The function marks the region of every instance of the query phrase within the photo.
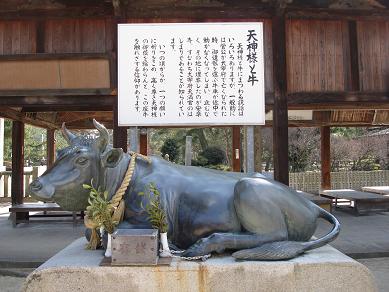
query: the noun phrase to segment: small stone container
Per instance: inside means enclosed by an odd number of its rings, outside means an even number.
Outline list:
[[[112,234],[112,265],[156,265],[158,261],[158,229],[119,229]]]

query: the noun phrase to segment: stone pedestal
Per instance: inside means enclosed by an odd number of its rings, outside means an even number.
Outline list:
[[[86,243],[85,239],[78,239],[34,271],[27,279],[24,286],[24,291],[32,292],[57,291],[65,292],[69,291],[151,291],[165,291],[174,292],[197,291],[221,292],[272,291],[345,291],[360,292],[377,291],[372,276],[366,267],[329,246],[315,250],[293,260],[273,262],[245,261],[239,262],[228,256],[215,256],[204,262],[194,262],[182,261],[174,259],[170,266],[124,267],[100,267],[99,264],[102,259],[102,251],[89,251],[84,249]]]

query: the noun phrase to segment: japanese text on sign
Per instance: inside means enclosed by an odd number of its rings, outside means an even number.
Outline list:
[[[264,124],[264,64],[262,23],[212,23],[210,24],[127,24],[119,25],[118,32],[119,43],[118,47],[119,57],[119,126],[188,125],[248,125]]]

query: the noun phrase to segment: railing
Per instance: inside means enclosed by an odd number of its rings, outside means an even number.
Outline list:
[[[30,197],[29,190],[29,184],[46,170],[46,166],[39,166],[37,167],[25,167],[24,170],[24,176],[23,180],[24,186],[24,197],[26,198]],[[11,183],[12,171],[0,171],[0,201],[11,201]]]
[[[331,172],[331,189],[348,189],[361,190],[365,186],[380,186],[389,185],[389,170],[384,170],[382,171],[357,171],[335,172]],[[321,172],[304,172],[300,173],[289,173],[289,183],[290,187],[307,192],[312,193],[319,193],[320,189],[321,181]]]
[[[362,187],[367,186],[378,186],[389,185],[389,170],[382,171],[358,171],[336,172],[331,172],[331,189],[343,189],[348,188],[356,190],[361,190]],[[316,194],[320,192],[321,178],[321,172],[302,172],[300,173],[290,173],[289,175],[290,187],[303,191]],[[0,171],[0,201],[11,201],[11,179],[12,171]],[[24,197],[29,198],[29,189],[28,187],[31,182],[45,171],[46,167],[44,166],[37,167],[26,167],[24,171]]]

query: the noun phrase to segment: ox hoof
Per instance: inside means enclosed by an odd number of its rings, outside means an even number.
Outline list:
[[[209,240],[203,238],[203,239],[198,240],[198,241],[187,249],[182,255],[185,257],[189,257],[200,256],[208,254],[212,251],[210,250],[209,249]]]

